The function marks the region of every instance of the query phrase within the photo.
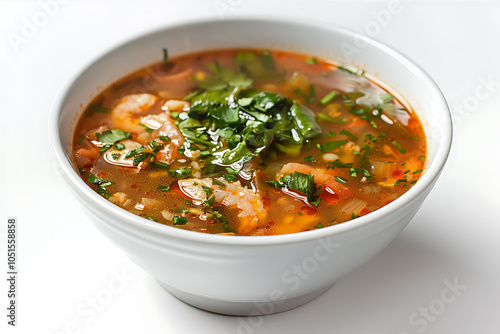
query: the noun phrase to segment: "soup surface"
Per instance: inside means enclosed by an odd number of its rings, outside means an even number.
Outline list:
[[[164,49],[164,61],[142,69],[117,82],[97,96],[84,112],[76,128],[73,146],[73,157],[82,178],[97,192],[111,202],[133,213],[162,224],[199,232],[232,235],[270,235],[291,233],[323,228],[365,215],[387,204],[403,194],[416,183],[423,170],[426,158],[426,141],[422,126],[415,114],[386,91],[371,81],[362,73],[353,72],[328,60],[288,52],[260,50],[220,50],[190,54],[169,60]]]

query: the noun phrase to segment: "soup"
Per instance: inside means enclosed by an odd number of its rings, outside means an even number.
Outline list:
[[[83,180],[104,198],[128,211],[158,223],[198,232],[229,235],[269,235],[293,233],[323,228],[348,221],[367,214],[391,202],[406,192],[418,181],[426,161],[426,139],[419,118],[403,100],[395,98],[395,93],[380,86],[363,73],[339,66],[330,60],[282,51],[240,49],[200,52],[169,59],[165,49],[163,62],[146,67],[120,80],[100,93],[84,111],[76,127],[73,145],[74,161]]]

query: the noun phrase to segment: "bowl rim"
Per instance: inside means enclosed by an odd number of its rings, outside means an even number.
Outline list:
[[[59,89],[52,103],[48,121],[49,142],[59,170],[65,177],[68,186],[77,190],[75,196],[83,196],[99,209],[107,211],[116,216],[120,224],[128,224],[129,227],[142,229],[146,232],[152,232],[163,237],[168,237],[198,243],[233,246],[262,246],[305,242],[340,235],[354,230],[358,230],[384,220],[384,217],[402,209],[405,205],[414,200],[433,184],[443,169],[450,152],[453,133],[450,108],[443,93],[432,78],[416,63],[396,49],[367,36],[363,36],[364,41],[380,50],[388,56],[394,58],[405,66],[419,73],[421,79],[426,81],[429,87],[437,93],[439,105],[437,109],[442,110],[443,124],[439,147],[431,165],[427,162],[423,174],[417,183],[401,196],[392,202],[367,215],[339,224],[320,229],[281,235],[259,236],[229,236],[203,233],[181,229],[148,220],[133,214],[119,207],[108,201],[94,191],[82,180],[66,157],[59,135],[59,122],[63,107],[73,86],[87,70],[116,49],[171,29],[178,29],[215,24],[237,24],[243,21],[259,24],[285,24],[326,30],[353,37],[357,36],[356,32],[331,23],[300,19],[292,17],[282,17],[245,15],[232,17],[222,20],[215,18],[196,18],[175,22],[153,27],[126,38],[114,44],[97,54],[69,76]],[[429,133],[425,132],[429,147]]]

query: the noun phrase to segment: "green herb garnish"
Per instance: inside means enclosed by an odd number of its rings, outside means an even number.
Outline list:
[[[321,152],[325,153],[336,149],[344,145],[349,141],[345,140],[339,140],[337,141],[332,141],[317,145]]]
[[[357,139],[357,137],[350,132],[344,129],[345,130],[340,131],[339,134],[344,135],[345,135],[354,141],[358,140]]]
[[[170,186],[160,185],[159,185],[155,188],[158,190],[162,192],[169,192],[171,191]]]
[[[304,64],[305,63],[309,65],[313,65],[318,63],[318,60],[315,58],[312,58],[304,60]]]
[[[403,154],[405,154],[407,151],[395,140],[391,141],[391,143]]]
[[[315,201],[317,201],[323,187],[318,187],[314,181],[314,177],[311,173],[305,174],[298,172],[294,172],[293,174],[291,173],[284,176],[275,181],[264,181],[269,185],[274,188],[280,189],[281,188],[286,188],[298,191],[306,195],[309,202],[312,203],[320,203]]]
[[[173,225],[185,225],[187,222],[187,218],[182,216],[174,216],[173,219]]]
[[[311,155],[304,158],[305,163],[306,162],[311,163],[315,161],[314,157]]]
[[[329,93],[319,101],[321,105],[325,105],[331,102],[338,94],[338,92],[336,91],[332,91]]]
[[[347,122],[347,120],[346,120],[335,118],[332,117],[322,113],[318,113],[317,116],[318,119],[321,120],[330,122],[335,123],[342,124],[346,124]]]
[[[174,170],[169,170],[169,175],[173,177],[178,179],[182,179],[188,177],[191,173],[191,167],[181,167],[181,168]]]

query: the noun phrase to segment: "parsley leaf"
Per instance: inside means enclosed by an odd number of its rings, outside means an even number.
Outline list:
[[[309,202],[312,203],[317,201],[323,187],[318,187],[314,181],[314,177],[311,173],[305,174],[298,172],[294,172],[293,174],[291,173],[284,176],[275,181],[264,181],[269,185],[274,188],[280,189],[281,188],[286,188],[298,191],[306,195]]]
[[[345,140],[339,140],[337,141],[332,141],[317,145],[321,152],[325,153],[336,149],[344,145],[349,141]]]
[[[191,173],[191,167],[182,167],[179,169],[173,170],[169,170],[169,175],[175,178],[180,179],[188,177]]]
[[[110,146],[114,144],[119,141],[124,140],[129,138],[130,134],[130,132],[124,132],[123,130],[119,129],[113,129],[111,130],[107,130],[101,133],[95,133],[97,140],[98,141],[106,145]]]
[[[185,225],[187,222],[187,218],[182,216],[174,216],[173,219],[173,225]]]

